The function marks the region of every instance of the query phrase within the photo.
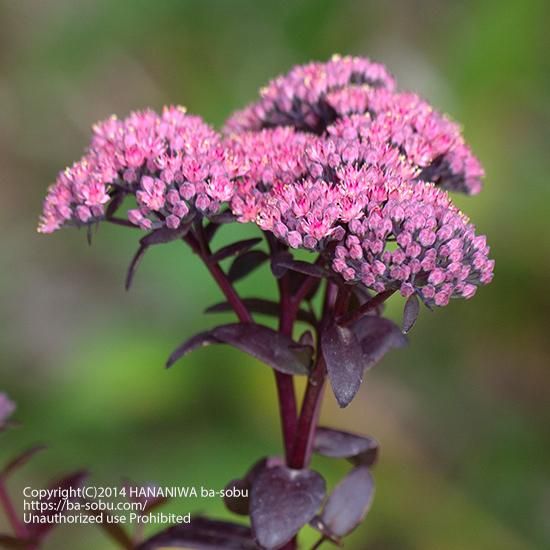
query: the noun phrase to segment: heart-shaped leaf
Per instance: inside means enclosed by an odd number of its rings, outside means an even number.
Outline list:
[[[415,323],[419,314],[420,308],[420,304],[417,295],[413,293],[407,300],[404,307],[403,318],[403,326],[402,330],[405,335],[411,330]]]
[[[353,324],[352,329],[361,343],[364,360],[363,364],[365,369],[369,369],[381,360],[384,355],[391,349],[404,347],[408,342],[407,337],[403,334],[398,326],[390,320],[376,316],[365,316]]]
[[[357,464],[371,465],[375,463],[377,458],[379,446],[377,441],[374,438],[357,435],[349,432],[322,427],[318,427],[315,434],[314,445],[315,452],[320,455],[332,458],[346,458],[350,459]]]
[[[249,506],[249,494],[253,483],[260,473],[266,468],[270,468],[276,466],[283,465],[284,461],[281,457],[275,456],[265,457],[256,462],[248,471],[242,479],[236,479],[229,482],[225,488],[224,499],[224,503],[229,510],[239,515],[249,515],[250,511]],[[228,495],[227,490],[237,489],[242,492],[240,496],[230,493]],[[244,490],[248,493],[243,494]]]
[[[321,336],[321,346],[327,369],[328,376],[335,396],[340,407],[347,407],[356,394],[361,384],[364,368],[363,352],[361,345],[352,329],[334,324],[330,324],[323,332]]]
[[[235,282],[245,277],[255,270],[268,260],[268,255],[264,252],[260,250],[252,250],[237,256],[229,268],[227,276],[231,282]]]
[[[370,507],[374,494],[374,482],[367,466],[359,466],[352,470],[335,488],[329,496],[321,515],[321,520],[327,531],[337,538],[344,537],[352,531],[362,522]]]
[[[279,317],[280,310],[280,306],[277,302],[260,298],[244,298],[242,301],[250,312],[273,317]],[[232,311],[233,309],[229,302],[221,302],[208,307],[205,311],[205,313],[215,313]],[[297,319],[306,323],[315,324],[315,318],[312,313],[301,308],[297,313]]]
[[[5,478],[12,474],[16,470],[20,468],[25,465],[28,461],[38,453],[46,449],[46,446],[42,445],[37,445],[23,452],[6,464],[2,471],[0,475]]]
[[[217,263],[231,256],[241,254],[247,251],[254,246],[260,242],[261,242],[261,238],[252,238],[250,239],[242,240],[228,245],[223,247],[214,253],[208,260],[213,263]]]
[[[293,470],[283,466],[277,466],[263,470],[253,483],[250,498],[250,508],[253,532],[259,544],[266,549],[275,549],[286,543],[306,524],[314,517],[324,497],[326,488],[324,479],[316,472],[309,470]]]
[[[249,493],[250,489],[249,484],[245,479],[233,479],[225,486],[223,500],[227,509],[236,514],[245,516],[249,515]]]
[[[44,518],[44,522],[28,524],[27,528],[31,538],[41,540],[46,536],[55,525],[53,521],[53,517],[61,512],[57,509],[60,507],[60,503],[65,499],[58,495],[49,500],[41,499],[41,504],[47,503],[49,509],[38,513]],[[50,484],[49,488],[54,489],[67,490],[71,488],[77,488],[82,486],[88,475],[87,471],[77,471]]]
[[[289,337],[264,326],[251,323],[235,323],[217,327],[211,330],[200,333],[183,343],[172,353],[167,362],[167,367],[172,366],[177,360],[198,347],[216,343],[225,343],[244,351],[278,371],[289,374],[302,375],[308,374],[311,361],[311,354],[309,349],[299,345]]]
[[[202,517],[194,517],[189,524],[182,524],[171,527],[155,535],[136,547],[136,550],[155,550],[165,548],[185,548],[203,550],[230,549],[239,550],[258,550],[258,546],[253,539],[250,528],[234,523],[209,519]]]

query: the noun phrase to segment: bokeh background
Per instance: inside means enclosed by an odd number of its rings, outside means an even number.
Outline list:
[[[370,373],[356,401],[342,412],[328,395],[323,413],[323,423],[375,435],[382,444],[381,460],[375,471],[377,492],[374,506],[364,525],[349,538],[348,548],[379,550],[529,550],[550,548],[550,352],[549,348],[550,202],[550,82],[549,3],[545,0],[466,0],[459,2],[428,0],[378,2],[337,0],[224,1],[1,0],[0,5],[0,207],[1,387],[19,404],[16,417],[22,426],[0,438],[0,458],[4,459],[34,442],[46,442],[49,447],[9,484],[14,495],[25,485],[40,486],[51,476],[80,467],[89,468],[95,484],[117,484],[123,477],[172,485],[201,484],[217,488],[244,471],[260,455],[280,452],[279,426],[271,371],[238,352],[223,347],[200,350],[170,371],[163,370],[164,359],[177,343],[197,330],[231,317],[207,318],[201,311],[220,297],[201,266],[181,244],[166,245],[148,253],[129,294],[122,289],[125,270],[137,244],[134,231],[102,226],[88,248],[84,231],[62,231],[50,237],[36,235],[35,227],[44,192],[59,170],[81,155],[92,123],[114,112],[123,115],[136,108],[179,102],[217,126],[234,109],[253,99],[261,84],[296,63],[328,58],[334,52],[367,55],[390,66],[402,88],[416,90],[464,124],[465,135],[487,169],[486,187],[480,197],[456,199],[489,238],[496,263],[496,279],[470,302],[455,302],[443,310],[422,314],[407,350],[394,352]],[[52,537],[47,548],[112,549],[112,543],[96,529],[65,527]],[[170,511],[203,511],[221,517],[227,516],[220,501],[172,502]],[[240,286],[245,295],[274,290],[265,270]],[[347,466],[316,460],[332,484]],[[250,230],[234,227],[220,237],[219,243]],[[402,303],[398,298],[389,307],[397,320]]]

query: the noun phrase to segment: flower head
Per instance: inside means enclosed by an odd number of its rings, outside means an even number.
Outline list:
[[[294,67],[288,74],[280,76],[270,82],[261,92],[261,99],[256,103],[237,113],[228,121],[227,128],[228,132],[235,132],[282,126],[291,126],[301,130],[311,131],[315,133],[322,133],[326,127],[335,117],[334,109],[326,102],[327,94],[350,85],[366,85],[373,88],[386,88],[393,91],[396,82],[385,67],[366,58],[348,56],[344,57],[334,56],[328,62],[322,63],[316,62]]]
[[[198,117],[189,115],[180,107],[166,107],[160,115],[151,110],[135,112],[123,120],[112,117],[94,126],[91,144],[84,158],[60,174],[55,184],[49,189],[38,231],[49,233],[68,223],[85,224],[100,220],[105,216],[107,203],[116,195],[134,195],[138,206],[128,212],[128,220],[146,230],[166,225],[173,229],[178,228],[184,219],[195,212],[205,215],[217,214],[221,204],[231,199],[234,189],[231,171],[217,133]]]
[[[420,183],[396,189],[388,195],[388,200],[379,203],[373,202],[366,207],[364,218],[351,221],[346,235],[335,249],[332,266],[345,280],[358,282],[378,292],[386,290],[400,290],[402,295],[409,296],[416,292],[427,305],[445,306],[452,297],[471,298],[479,285],[490,283],[493,275],[494,261],[488,258],[489,249],[484,236],[477,236],[467,217],[454,207],[446,193],[429,184]]]
[[[334,126],[342,125],[347,128],[352,125],[349,120],[353,121],[353,125],[367,126],[370,133],[382,133],[387,140],[402,151],[411,162],[419,168],[418,179],[432,182],[446,190],[463,192],[469,194],[477,194],[481,189],[481,180],[485,174],[481,165],[463,139],[460,127],[448,118],[435,110],[425,101],[414,93],[397,93],[384,89],[374,89],[367,86],[354,86],[338,90],[327,95],[327,102],[339,114]],[[334,132],[334,128],[328,127],[329,133]],[[369,114],[361,118],[356,115]]]

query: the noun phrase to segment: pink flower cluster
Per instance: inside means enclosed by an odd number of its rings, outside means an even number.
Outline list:
[[[369,201],[387,196],[387,189],[398,186],[413,177],[415,172],[396,148],[384,141],[368,140],[326,139],[284,127],[232,135],[227,140],[227,146],[248,162],[246,174],[237,184],[237,191],[231,203],[232,210],[241,222],[254,221],[264,230],[269,231],[292,247],[322,250],[328,241],[341,239],[345,232],[345,224],[361,216]]]
[[[249,130],[256,131],[265,128],[280,126],[292,126],[300,130],[322,133],[328,124],[334,120],[334,110],[326,101],[327,94],[350,86],[368,85],[373,88],[384,88],[390,90],[396,88],[394,79],[384,66],[365,58],[348,56],[342,57],[335,55],[326,63],[315,62],[295,67],[286,75],[277,77],[261,90],[261,99],[256,103],[235,114],[229,119],[226,128],[229,133]]]
[[[260,101],[229,118],[223,138],[201,120],[178,107],[165,108],[161,115],[149,110],[133,113],[123,121],[113,117],[95,126],[91,144],[84,157],[59,175],[46,198],[38,231],[49,233],[66,224],[89,224],[110,216],[126,195],[133,195],[137,206],[128,212],[129,221],[145,230],[167,227],[175,230],[196,216],[212,216],[226,206],[240,223],[253,222],[291,247],[320,251],[345,281],[360,283],[376,291],[399,290],[406,296],[416,293],[429,305],[444,305],[453,297],[471,297],[478,286],[491,281],[493,265],[484,237],[477,237],[471,224],[452,203],[445,190],[479,193],[483,170],[461,136],[460,128],[413,93],[396,92],[394,79],[384,67],[361,57],[333,57],[330,61],[299,66],[272,82],[262,91]]]
[[[328,95],[327,102],[336,112],[340,120],[356,115],[370,114],[355,120],[370,127],[370,132],[385,132],[388,141],[400,149],[411,163],[419,168],[418,179],[432,182],[446,190],[474,194],[480,193],[484,172],[479,160],[474,156],[462,137],[460,126],[435,110],[425,101],[414,93],[395,93],[386,89],[376,89],[366,86],[355,86],[341,89]]]
[[[129,220],[145,230],[165,226],[176,230],[183,220],[196,212],[210,214],[218,212],[221,204],[233,196],[234,184],[230,174],[232,168],[217,133],[198,117],[189,115],[180,107],[164,108],[161,116],[150,110],[133,113],[123,121],[113,117],[96,125],[89,149],[82,159],[60,174],[55,184],[49,189],[39,227],[40,232],[49,233],[66,224],[88,224],[102,219],[105,215],[107,203],[116,195],[134,194],[138,207],[127,212]]]
[[[335,121],[354,115],[371,114],[361,119],[364,123],[377,125],[379,130],[385,128],[388,141],[406,155],[410,162],[419,168],[418,179],[432,182],[448,190],[474,194],[481,190],[481,181],[484,175],[482,167],[465,142],[458,125],[433,109],[430,105],[415,94],[395,91],[395,80],[384,67],[364,58],[336,56],[326,63],[312,63],[294,68],[286,75],[277,77],[262,90],[260,100],[232,116],[226,126],[227,133],[251,131],[280,126],[290,126],[302,131],[325,135]]]
[[[428,305],[445,306],[452,297],[471,298],[475,293],[478,285],[490,283],[493,275],[494,261],[487,258],[489,250],[484,236],[477,236],[467,217],[454,207],[446,194],[432,185],[420,183],[413,186],[400,187],[390,193],[387,200],[381,202],[373,201],[369,203],[362,218],[355,219],[349,224],[347,234],[335,250],[332,266],[347,281],[360,282],[375,291],[398,290],[407,297],[415,293]]]

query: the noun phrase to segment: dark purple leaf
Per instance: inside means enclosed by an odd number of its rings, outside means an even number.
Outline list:
[[[21,540],[13,536],[5,534],[0,534],[0,547],[10,549],[26,549],[30,547],[29,542],[24,540]]]
[[[182,224],[178,229],[172,229],[164,226],[151,232],[147,235],[140,239],[140,243],[145,246],[149,246],[168,243],[181,238],[188,230],[190,226],[189,222]]]
[[[193,336],[184,342],[171,354],[166,363],[167,368],[171,367],[174,363],[192,351],[200,347],[204,347],[216,343],[220,343],[218,339],[213,336],[213,331],[204,331]]]
[[[363,365],[365,369],[369,369],[382,359],[382,358],[390,349],[404,347],[408,342],[406,336],[402,334],[400,328],[390,320],[375,316],[366,316],[355,322],[352,328],[358,339],[361,343],[364,359]]]
[[[213,263],[217,263],[231,256],[238,255],[244,253],[257,244],[263,240],[260,238],[253,238],[239,241],[223,247],[214,253],[208,260]]]
[[[183,524],[171,527],[152,537],[136,547],[136,550],[155,550],[163,548],[185,548],[203,550],[229,549],[240,550],[255,550],[259,548],[253,538],[249,527],[224,521],[213,520],[201,517],[194,517],[189,524]]]
[[[281,457],[275,456],[270,457],[265,457],[256,462],[248,471],[242,479],[237,479],[233,480],[227,484],[226,489],[236,488],[242,491],[247,490],[246,496],[224,496],[224,503],[229,510],[240,515],[249,515],[249,494],[253,483],[260,473],[266,468],[270,468],[276,466],[283,465],[284,461]]]
[[[273,275],[278,279],[285,275],[288,270],[289,269],[281,264],[285,261],[292,261],[293,259],[291,253],[286,250],[281,251],[277,252],[272,256],[270,264],[271,270]]]
[[[276,466],[263,470],[253,483],[250,499],[250,508],[253,531],[257,540],[262,547],[269,549],[277,548],[287,542],[306,524],[314,517],[324,497],[326,488],[324,479],[316,472],[309,470],[293,470],[283,466]]]
[[[204,228],[204,235],[207,242],[211,242],[218,230],[222,225],[227,223],[234,222],[237,218],[230,211],[226,211],[219,214],[209,216],[210,221]]]
[[[352,531],[362,522],[370,507],[374,494],[374,482],[367,466],[359,466],[352,470],[335,488],[329,497],[321,515],[321,519],[328,532],[338,538],[344,537]]]
[[[311,277],[320,278],[324,277],[326,275],[326,271],[318,265],[299,260],[294,260],[289,253],[282,253],[274,256],[271,263],[271,268],[274,274],[277,278],[281,277],[288,270],[300,273]]]
[[[361,285],[353,285],[352,290],[352,294],[357,300],[359,306],[362,305],[372,299],[372,295],[370,291],[366,288]]]
[[[130,289],[136,271],[148,247],[141,244],[138,248],[131,261],[128,268],[125,281],[125,289],[128,290]]]
[[[405,335],[411,330],[415,323],[419,314],[420,304],[417,295],[413,293],[407,300],[405,304],[403,316],[403,326],[402,330]]]
[[[218,343],[225,343],[237,348],[253,356],[276,370],[289,374],[304,375],[308,374],[311,356],[304,348],[294,349],[296,343],[289,337],[264,326],[251,323],[235,323],[217,327],[209,331],[200,333],[185,342],[172,353],[167,362],[168,367],[189,352],[198,347]]]
[[[116,212],[121,205],[126,195],[126,191],[122,189],[118,188],[113,192],[112,197],[106,209],[105,215],[106,219],[113,217]]]
[[[181,238],[188,232],[192,224],[192,218],[190,218],[177,229],[171,229],[167,227],[162,227],[151,232],[147,235],[140,239],[140,245],[132,259],[128,268],[125,283],[125,287],[127,291],[130,288],[136,271],[145,253],[150,246],[167,243]]]
[[[248,482],[244,479],[234,479],[227,484],[224,490],[224,496],[223,498],[225,506],[233,513],[246,516],[249,514],[249,495],[250,487]]]
[[[258,298],[244,298],[242,301],[251,313],[256,313],[274,317],[279,317],[280,309],[279,303],[269,300]],[[221,302],[208,307],[205,311],[205,313],[213,313],[233,311],[232,305],[228,302]],[[297,320],[312,324],[315,323],[315,318],[312,313],[303,309],[300,309],[297,314]]]
[[[37,445],[23,452],[6,464],[2,471],[0,475],[5,478],[12,474],[16,470],[20,468],[26,464],[34,455],[46,449],[46,446],[42,445]]]
[[[326,457],[337,458],[346,458],[353,459],[353,463],[359,463],[367,465],[371,465],[375,463],[377,458],[379,446],[377,441],[372,438],[358,435],[344,431],[321,427],[317,427],[314,442],[314,448],[315,452]]]
[[[64,512],[65,499],[58,495],[51,499],[41,499],[41,502],[46,502],[51,505],[51,509],[38,513],[47,519],[45,523],[32,523],[27,526],[31,538],[43,539],[56,524],[52,522],[53,516]],[[49,489],[69,490],[71,488],[77,488],[82,486],[88,475],[87,471],[78,471],[60,479],[49,485]]]
[[[346,407],[356,395],[362,380],[364,368],[364,361],[362,348],[353,330],[347,327],[343,327],[333,323],[321,334],[321,345],[326,364],[328,376],[335,396],[340,407]]]
[[[268,255],[264,252],[260,250],[252,250],[237,256],[231,265],[228,271],[228,278],[231,282],[235,282],[245,277],[255,270],[268,260]]]

